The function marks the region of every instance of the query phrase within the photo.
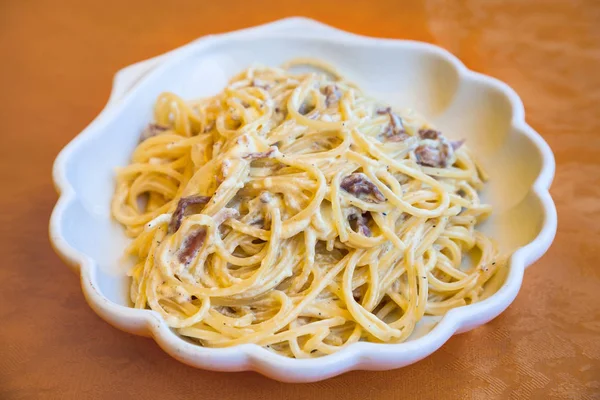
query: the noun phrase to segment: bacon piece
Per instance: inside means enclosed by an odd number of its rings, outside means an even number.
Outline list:
[[[445,161],[442,156],[440,150],[434,147],[425,145],[419,145],[415,150],[415,154],[417,159],[417,163],[424,166],[435,167],[445,167]]]
[[[340,187],[356,197],[361,198],[365,195],[367,196],[367,201],[378,203],[385,201],[385,197],[377,187],[377,186],[370,181],[364,173],[353,173],[342,180]]]
[[[421,139],[429,139],[436,140],[440,137],[441,133],[439,131],[431,129],[422,129],[418,131],[418,133]]]
[[[415,150],[415,154],[417,158],[417,163],[421,164],[421,165],[439,168],[444,168],[448,166],[448,162],[452,157],[454,152],[453,147],[447,140],[445,140],[438,143],[437,147],[425,144],[418,146]]]
[[[368,225],[368,220],[367,216],[370,214],[368,212],[364,213],[357,212],[349,215],[348,219],[353,230],[362,235],[367,237],[371,237],[372,233]],[[358,208],[357,211],[361,211]]]
[[[198,195],[183,197],[179,200],[177,207],[172,215],[171,220],[169,226],[169,233],[175,233],[179,228],[181,224],[186,208],[191,205],[202,205],[206,204],[210,201],[210,197]]]
[[[193,260],[205,242],[207,233],[206,228],[203,227],[199,227],[188,236],[184,241],[178,253],[178,258],[181,263],[187,264]],[[239,214],[237,210],[230,208],[224,208],[215,214],[213,218],[217,227],[228,219],[237,217]]]
[[[418,132],[420,138],[424,140],[423,144],[422,144],[415,149],[415,154],[417,158],[417,163],[426,166],[439,168],[443,168],[447,167],[454,154],[454,151],[461,147],[465,141],[464,140],[456,141],[450,141],[439,131],[431,129],[421,129]]]
[[[140,136],[140,140],[138,141],[142,142],[152,137],[156,136],[165,131],[169,129],[169,127],[164,125],[153,123],[151,123],[143,130]]]
[[[201,227],[192,233],[184,240],[183,244],[178,253],[178,258],[181,263],[187,264],[194,259],[199,250],[205,242],[207,232],[205,228]]]
[[[326,97],[325,102],[326,106],[329,107],[338,102],[341,97],[341,93],[337,87],[336,85],[332,84],[331,85],[327,85],[324,89],[324,93]]]
[[[401,119],[394,113],[390,111],[388,114],[390,119],[390,125],[392,129],[392,133],[396,135],[405,132]]]
[[[387,128],[383,133],[383,137],[388,141],[393,142],[401,142],[411,137],[406,132],[403,125],[402,120],[394,113],[392,111],[390,107],[383,109],[379,109],[375,112],[380,115],[384,115],[386,114],[389,116],[390,122]]]

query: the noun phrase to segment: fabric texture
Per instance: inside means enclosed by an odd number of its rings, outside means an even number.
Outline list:
[[[87,2],[73,0],[7,1],[0,5],[0,48],[5,58],[0,76],[2,129],[0,154],[2,188],[0,222],[2,265],[0,269],[0,399],[136,399],[141,398],[268,399],[600,399],[600,176],[600,27],[600,1],[471,0],[357,1],[334,2],[294,0],[279,2],[231,0],[227,2],[181,1],[160,2],[147,0]],[[527,270],[520,294],[504,314],[483,327],[454,337],[433,355],[410,367],[386,372],[352,372],[320,383],[291,385],[268,380],[255,373],[217,373],[193,369],[169,357],[152,340],[123,333],[103,322],[85,303],[77,278],[52,250],[47,237],[48,220],[56,198],[49,172],[56,153],[95,117],[107,99],[113,74],[124,66],[170,50],[203,35],[255,25],[290,15],[305,15],[349,31],[374,36],[420,40],[438,44],[458,56],[470,68],[498,78],[510,84],[524,100],[528,122],[546,139],[556,154],[557,172],[552,191],[558,209],[559,231],[547,255]]]

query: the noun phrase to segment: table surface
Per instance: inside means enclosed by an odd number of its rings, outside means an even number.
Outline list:
[[[0,3],[0,49],[3,56],[0,78],[0,119],[3,125],[0,150],[0,173],[3,190],[0,200],[0,250],[3,260],[0,272],[0,399],[153,398],[168,399],[196,396],[203,399],[276,398],[362,399],[529,398],[600,399],[600,222],[600,1],[469,0],[353,1],[334,3],[309,0],[287,0],[274,6],[262,1],[190,1],[108,0],[96,2],[42,0],[34,3],[25,0]],[[412,366],[388,372],[354,372],[319,383],[298,385],[277,383],[252,372],[220,373],[192,369],[167,356],[152,340],[126,334],[104,323],[85,303],[76,277],[53,252],[47,237],[47,224],[56,196],[51,180],[51,166],[56,153],[96,116],[107,100],[113,74],[122,67],[177,47],[200,36],[250,26],[293,15],[305,15],[353,32],[374,36],[420,40],[438,44],[458,56],[469,68],[497,77],[512,86],[524,100],[528,121],[546,139],[556,154],[557,172],[552,191],[560,218],[556,240],[546,255],[526,272],[521,293],[505,313],[480,329],[451,338],[437,353]]]

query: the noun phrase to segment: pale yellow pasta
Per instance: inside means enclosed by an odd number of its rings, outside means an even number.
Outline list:
[[[319,72],[292,73],[297,61],[280,68],[253,66],[234,77],[226,88],[214,97],[188,102],[171,93],[163,93],[156,102],[154,121],[133,153],[130,166],[119,169],[111,213],[134,239],[127,251],[136,261],[131,271],[131,301],[136,308],[149,308],[159,313],[179,334],[193,339],[203,346],[220,347],[253,343],[289,357],[304,358],[328,355],[358,341],[397,343],[406,340],[424,315],[443,315],[447,310],[477,301],[484,295],[484,286],[503,264],[493,242],[474,228],[492,209],[480,201],[477,193],[485,177],[464,144],[451,142],[413,111],[391,110],[366,96],[325,63],[300,60],[319,68]]]

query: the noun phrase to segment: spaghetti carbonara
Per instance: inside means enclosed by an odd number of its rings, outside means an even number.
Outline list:
[[[304,59],[278,68],[254,66],[234,77],[219,95],[189,103],[171,93],[160,94],[155,107],[155,121],[145,129],[129,166],[119,169],[111,213],[134,239],[127,251],[136,260],[131,272],[131,300],[136,308],[149,308],[159,313],[175,331],[208,347],[224,347],[252,342],[287,357],[304,358],[328,355],[358,341],[397,343],[406,340],[424,315],[442,315],[450,309],[479,301],[486,283],[502,264],[492,241],[474,228],[478,221],[491,212],[491,206],[481,203],[477,193],[486,177],[461,141],[452,141],[412,111],[394,110],[369,98],[329,66],[314,61],[320,72],[293,73],[290,66],[309,62]]]

